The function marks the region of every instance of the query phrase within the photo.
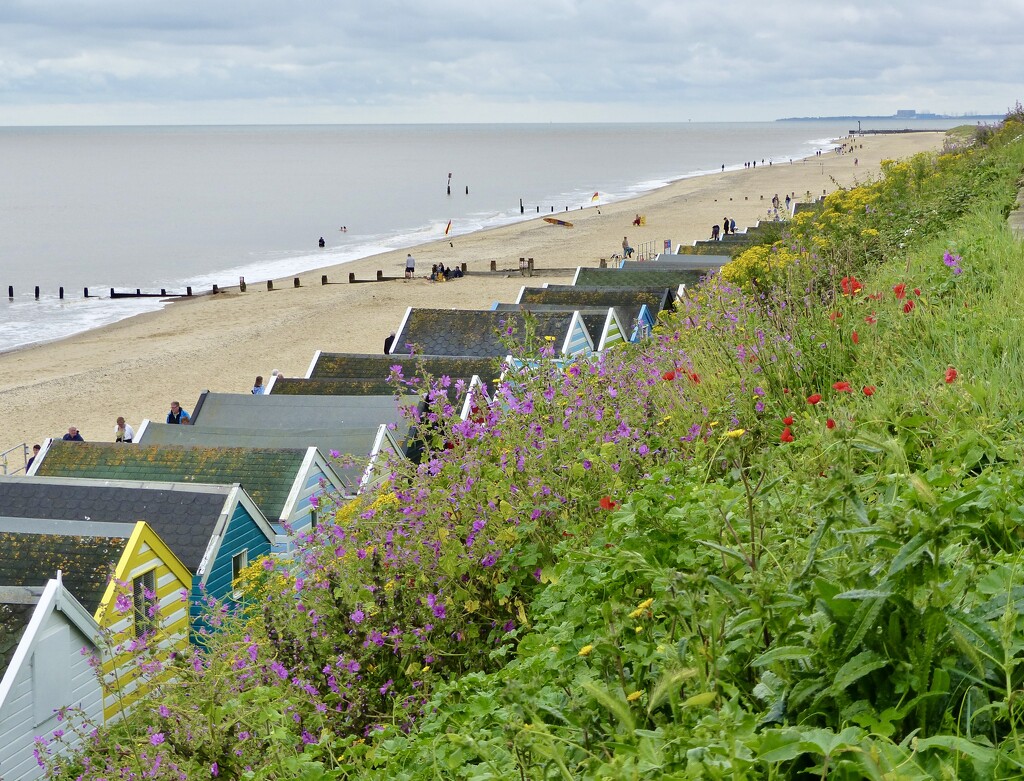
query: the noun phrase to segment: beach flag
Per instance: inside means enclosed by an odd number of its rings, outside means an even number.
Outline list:
[[[452,221],[450,220],[449,220],[446,227],[444,235],[448,235],[452,225]]]
[[[599,192],[595,192],[592,197],[592,202],[595,201],[597,201],[599,197]]]

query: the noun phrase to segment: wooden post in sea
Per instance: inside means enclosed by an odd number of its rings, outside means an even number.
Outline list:
[[[10,299],[14,299],[14,292],[13,285],[12,285],[8,287],[8,295]]]
[[[186,289],[186,293],[188,297],[192,297],[193,295],[192,287],[189,285]]]
[[[85,287],[84,290],[84,298],[88,298],[89,296],[88,287]]]
[[[212,293],[215,295],[219,293],[219,289],[217,284],[214,284],[212,288]]]
[[[38,300],[40,296],[40,290],[39,286],[35,286],[34,291],[34,296],[36,300]]]
[[[64,299],[64,287],[62,286],[60,287],[59,288],[59,299],[62,300]]]
[[[273,281],[271,280],[267,280],[267,288],[268,292],[273,290]]]

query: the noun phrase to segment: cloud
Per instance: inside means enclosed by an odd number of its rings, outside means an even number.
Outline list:
[[[1024,4],[987,0],[971,3],[867,0],[826,4],[801,0],[785,4],[735,0],[729,4],[595,0],[528,0],[516,3],[386,0],[370,3],[240,1],[156,3],[121,0],[9,0],[0,9],[0,97],[12,123],[143,122],[545,121],[770,119],[776,116],[890,112],[900,107],[948,111],[1002,111],[1018,99],[1024,72],[1016,38],[1024,25]]]

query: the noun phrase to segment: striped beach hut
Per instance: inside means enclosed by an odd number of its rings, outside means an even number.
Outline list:
[[[675,295],[668,287],[647,289],[643,288],[548,286],[541,288],[524,288],[520,291],[519,302],[522,306],[531,307],[538,305],[552,306],[557,305],[582,308],[601,307],[614,307],[619,315],[619,320],[628,341],[637,341],[649,335],[655,324],[659,313],[673,308]]]
[[[122,523],[62,518],[0,517],[0,544],[5,553],[0,559],[0,582],[12,586],[31,587],[46,583],[53,573],[61,571],[64,586],[91,615],[107,639],[102,642],[101,671],[109,689],[103,701],[103,720],[117,718],[162,679],[161,673],[148,678],[139,667],[132,640],[150,634],[150,646],[165,655],[188,644],[189,609],[186,595],[191,587],[191,574],[146,522]],[[128,598],[127,606],[123,604],[122,595]]]
[[[630,339],[632,332],[623,323],[636,323],[641,315],[641,307],[575,307],[556,304],[520,304],[498,303],[494,305],[494,311],[527,311],[533,313],[550,312],[563,313],[578,312],[595,342],[595,351],[600,352],[617,343]]]
[[[58,519],[128,524],[141,520],[154,530],[190,572],[190,612],[193,634],[199,629],[204,597],[231,602],[234,594],[234,580],[247,564],[271,553],[276,534],[253,501],[239,485],[206,485],[148,482],[141,485],[137,482],[53,477],[26,477],[22,478],[0,478],[0,516],[43,519]]]

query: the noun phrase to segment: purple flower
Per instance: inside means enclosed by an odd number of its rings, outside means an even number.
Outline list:
[[[493,566],[496,563],[498,558],[495,554],[491,553],[484,557],[481,561],[481,564],[484,568]]]
[[[162,744],[165,740],[164,734],[161,732],[157,732],[152,734],[150,738],[150,743],[155,746]]]
[[[357,624],[361,623],[364,619],[365,615],[361,609],[357,609],[350,615],[350,619]]]

